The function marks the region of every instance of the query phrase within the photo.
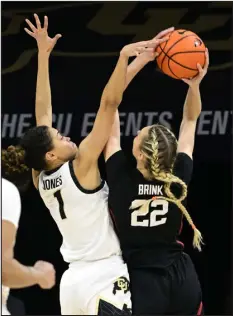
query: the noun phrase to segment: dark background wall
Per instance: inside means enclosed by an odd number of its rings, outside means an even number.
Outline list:
[[[25,18],[32,19],[34,11],[42,18],[45,13],[49,18],[49,34],[62,33],[63,37],[59,41],[51,57],[50,66],[54,116],[54,125],[78,143],[90,130],[94,114],[98,109],[101,93],[115,65],[119,51],[125,45],[133,41],[149,39],[162,29],[172,26],[189,29],[197,33],[204,41],[210,52],[210,64],[209,71],[201,86],[203,105],[203,111],[198,124],[194,157],[194,168],[193,177],[189,190],[188,204],[190,213],[197,225],[203,233],[206,245],[201,254],[192,249],[192,231],[185,223],[182,238],[186,245],[186,251],[192,256],[203,287],[204,303],[207,314],[230,314],[230,221],[232,183],[231,178],[231,132],[232,128],[231,91],[231,49],[232,45],[231,22],[231,2],[178,2],[130,2],[126,3],[66,2],[2,2],[2,145],[16,144],[18,139],[27,128],[34,125],[34,105],[37,63],[36,52],[36,42],[23,31]],[[23,290],[11,291],[13,295],[23,300],[28,314],[59,314],[59,280],[66,267],[59,252],[61,237],[53,221],[35,189],[31,186],[29,190],[23,197],[23,208],[17,240],[15,256],[24,264],[32,264],[39,259],[51,261],[57,269],[57,285],[52,291],[43,291],[37,286]],[[121,115],[123,147],[129,155],[131,151],[132,140],[137,130],[146,124],[160,121],[168,125],[177,133],[181,119],[182,109],[187,87],[184,83],[167,77],[156,70],[155,62],[145,67],[127,90],[120,108]],[[100,160],[101,169],[104,175],[104,164]]]

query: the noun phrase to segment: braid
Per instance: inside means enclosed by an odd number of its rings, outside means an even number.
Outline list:
[[[201,252],[201,244],[203,244],[202,237],[200,232],[194,224],[190,215],[185,207],[182,202],[187,196],[187,185],[179,178],[173,175],[173,167],[175,159],[173,157],[170,146],[171,143],[175,144],[175,151],[177,146],[177,142],[175,137],[173,133],[168,129],[163,126],[155,125],[151,129],[148,139],[144,143],[141,149],[147,159],[147,163],[146,168],[150,171],[152,178],[161,181],[165,183],[164,188],[165,192],[167,196],[160,197],[157,199],[163,199],[175,204],[179,208],[194,231],[193,246]],[[182,190],[180,197],[178,198],[171,192],[170,187],[172,183],[176,183],[180,185]],[[145,212],[148,208],[149,205],[154,198],[152,198],[144,203],[140,208],[140,211]],[[164,150],[168,156],[168,161],[171,161],[165,165],[164,160]],[[170,137],[171,142],[167,141]]]

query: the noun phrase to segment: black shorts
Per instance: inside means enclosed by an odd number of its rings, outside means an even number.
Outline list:
[[[182,253],[180,258],[175,261],[172,265],[164,269],[152,268],[129,268],[131,283],[131,291],[132,299],[133,315],[190,315],[203,315],[202,300],[202,294],[200,284],[193,264],[188,254]]]

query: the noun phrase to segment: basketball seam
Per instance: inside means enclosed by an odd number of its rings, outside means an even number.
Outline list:
[[[198,71],[198,69],[196,69],[190,68],[176,61],[171,58],[170,58],[172,61],[182,67],[192,71]]]
[[[170,66],[170,58],[168,58],[168,67],[170,71],[176,78],[180,79],[173,71]]]
[[[197,35],[191,34],[189,35],[188,35],[184,37],[182,37],[182,38],[178,40],[174,43],[173,44],[168,50],[165,54],[164,50],[160,47],[162,51],[163,51],[165,55],[161,63],[161,68],[162,70],[163,63],[165,59],[166,56],[170,58],[167,54],[177,43],[188,37],[194,36],[192,37],[197,37]]]
[[[197,69],[190,68],[178,62],[172,58],[174,55],[179,54],[188,53],[192,52],[193,53],[197,53],[196,51],[179,52],[173,54],[171,57],[167,55],[167,53],[163,51],[162,47],[161,49],[162,51],[168,59],[171,59],[172,61],[180,66],[182,66],[182,67],[193,71],[197,71]],[[204,51],[198,51],[199,54],[199,52],[204,53],[206,52]],[[162,64],[161,66],[161,71],[162,69]]]
[[[169,57],[171,60],[181,66],[190,70],[192,70],[196,71],[197,69],[190,68],[182,64],[177,61],[175,61],[172,57],[179,54],[194,53],[205,53],[205,49],[204,51],[193,51],[177,52],[175,53]]]

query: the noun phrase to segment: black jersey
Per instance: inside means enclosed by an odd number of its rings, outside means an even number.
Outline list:
[[[150,267],[164,267],[170,265],[181,253],[183,249],[183,244],[177,240],[182,223],[182,212],[175,204],[162,199],[151,201],[146,212],[142,214],[137,208],[129,209],[133,204],[137,204],[138,200],[148,200],[155,196],[166,196],[164,189],[164,182],[158,181],[147,181],[139,171],[128,164],[122,149],[110,157],[106,163],[107,177],[109,188],[109,207],[113,215],[118,235],[120,240],[124,258],[128,264],[137,267],[147,266]],[[174,166],[174,174],[182,180],[188,185],[191,178],[193,165],[192,159],[186,153],[178,153]],[[179,185],[171,184],[171,190],[177,197],[181,193]]]

